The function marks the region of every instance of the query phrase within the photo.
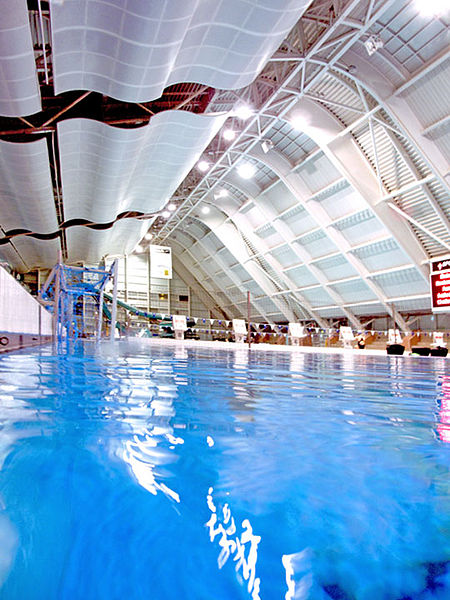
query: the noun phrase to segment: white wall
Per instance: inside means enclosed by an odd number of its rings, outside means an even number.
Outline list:
[[[192,289],[188,287],[174,269],[172,280],[150,278],[149,252],[135,255],[129,255],[119,259],[118,280],[118,298],[141,310],[166,314],[182,314],[189,316],[209,317],[209,311]],[[110,258],[106,262],[106,267],[109,268],[114,259]],[[180,301],[180,296],[188,296],[189,301]],[[111,286],[108,286],[107,291],[111,292]]]
[[[41,333],[44,335],[51,335],[52,331],[52,315],[38,303],[36,299],[32,296],[10,275],[0,266],[0,332],[39,334],[39,311],[41,314]]]

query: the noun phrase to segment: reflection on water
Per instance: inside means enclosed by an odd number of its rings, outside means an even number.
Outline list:
[[[288,555],[283,555],[282,562],[286,572],[286,583],[288,589],[285,596],[285,600],[299,600],[309,598],[314,584],[312,570],[312,554],[310,548],[303,551]],[[315,589],[316,595],[319,590]]]
[[[165,495],[179,503],[181,496],[162,482],[158,482],[154,472],[156,467],[171,460],[160,447],[158,449],[158,440],[156,436],[161,435],[173,445],[183,443],[183,439],[171,435],[166,432],[159,432],[154,429],[151,431],[147,431],[139,436],[134,434],[133,439],[125,442],[125,448],[122,455],[123,460],[130,465],[131,469],[139,484],[155,496],[158,490],[162,491]]]
[[[248,364],[249,358],[249,351],[247,347],[241,348],[237,347],[233,354],[234,356],[234,365],[236,369],[244,370]]]
[[[180,495],[163,482],[158,480],[158,469],[162,466],[174,462],[176,458],[171,451],[177,446],[184,443],[183,438],[174,435],[173,427],[168,424],[152,425],[147,425],[145,420],[150,419],[154,421],[165,423],[176,414],[172,403],[177,396],[177,386],[174,382],[173,371],[170,365],[157,363],[153,366],[155,372],[169,379],[170,383],[166,382],[158,385],[158,396],[152,394],[149,402],[147,395],[143,396],[141,404],[143,409],[142,416],[146,419],[124,418],[130,425],[133,433],[131,438],[123,441],[124,448],[122,452],[118,451],[118,455],[129,465],[138,483],[148,491],[155,495],[160,491],[179,504]],[[121,381],[130,381],[129,388],[135,394],[141,387],[142,374],[134,379],[127,369],[123,369],[121,373]],[[177,358],[186,358],[184,353],[177,350],[175,354]],[[132,371],[136,365],[132,362],[130,366]],[[148,365],[144,362],[144,368]],[[151,380],[151,372],[148,376]]]
[[[146,340],[125,343],[80,346],[77,353],[55,356],[49,348],[0,357],[0,599],[5,600],[109,600],[129,597],[288,600],[327,600],[340,597],[355,600],[442,600],[450,596],[450,496],[448,475],[450,463],[450,382],[446,361],[342,354],[333,356],[277,352],[260,353],[243,348],[224,351],[151,346]]]
[[[293,373],[293,377],[301,377],[304,369],[306,354],[301,351],[296,352],[292,352],[290,356],[290,369]]]
[[[441,440],[444,442],[450,443],[450,377],[444,375],[442,385],[442,397],[440,402],[441,404],[439,412],[439,422],[437,426],[437,430],[439,434]]]
[[[240,527],[240,534],[237,528],[228,503],[223,504],[222,510],[218,510],[213,500],[213,488],[209,487],[207,498],[207,505],[211,512],[211,516],[206,524],[211,542],[215,542],[215,537],[220,536],[218,543],[221,549],[217,562],[220,570],[231,556],[236,563],[235,568],[236,573],[240,574],[247,583],[247,590],[253,600],[260,600],[260,579],[256,577],[256,568],[258,549],[261,537],[253,534],[252,526],[247,518],[243,520]]]

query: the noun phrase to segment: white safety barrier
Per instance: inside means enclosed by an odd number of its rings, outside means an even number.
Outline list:
[[[235,341],[238,343],[243,343],[246,335],[247,335],[247,327],[244,319],[233,319],[233,328],[235,336]]]
[[[7,333],[16,333],[52,335],[52,315],[8,273],[4,269],[0,267],[0,332]]]
[[[344,348],[352,348],[355,338],[353,333],[351,327],[346,326],[342,326],[341,328],[340,326],[340,331],[339,336],[341,341],[343,342]]]
[[[292,345],[297,346],[301,345],[300,344],[300,339],[306,336],[304,330],[306,329],[298,323],[293,322],[289,322],[289,331],[291,338]]]
[[[433,345],[439,347],[446,347],[447,343],[444,340],[444,333],[442,332],[433,332]]]
[[[389,329],[388,332],[388,343],[391,344],[402,344],[403,339],[399,329]]]
[[[186,316],[182,315],[172,315],[172,321],[173,327],[175,334],[175,339],[180,340],[184,340],[184,333],[187,329],[187,325]]]

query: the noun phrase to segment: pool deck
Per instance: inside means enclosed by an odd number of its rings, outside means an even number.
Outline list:
[[[258,343],[256,344],[251,344],[251,351],[260,352],[274,352],[307,353],[342,354],[351,354],[366,355],[387,356],[386,350],[378,349],[371,349],[367,348],[363,350],[350,348],[321,347],[299,346],[271,344]],[[248,343],[233,343],[218,341],[184,340],[178,340],[167,338],[139,338],[148,340],[149,345],[168,345],[179,348],[197,348],[201,347],[228,350],[248,350]]]

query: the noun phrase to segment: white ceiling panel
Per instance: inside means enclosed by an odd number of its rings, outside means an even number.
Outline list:
[[[369,271],[376,271],[388,268],[400,267],[409,264],[408,258],[404,252],[393,238],[387,238],[373,243],[354,250],[353,254],[359,258]]]
[[[311,191],[311,193],[316,193],[340,178],[341,174],[324,154],[320,153],[307,161],[297,169],[297,171]]]
[[[2,141],[0,139],[0,210],[1,220],[0,225],[6,230],[18,228],[24,228],[42,233],[53,232],[57,228],[57,224],[46,140],[41,140],[24,144]]]
[[[315,266],[319,268],[324,274],[327,279],[331,281],[343,278],[350,277],[357,275],[356,270],[348,261],[344,255],[340,254],[315,262]]]
[[[288,225],[292,233],[296,236],[301,236],[314,229],[317,228],[317,221],[305,210],[303,206],[299,204],[294,208],[280,218],[280,221]]]
[[[355,280],[350,282],[345,282],[332,285],[331,288],[346,302],[354,301],[356,297],[359,302],[370,300],[376,300],[376,297],[374,293],[366,284],[363,280]]]
[[[310,270],[305,266],[299,266],[286,270],[286,274],[294,284],[300,287],[304,287],[312,285],[318,284],[317,280],[312,274]]]
[[[285,242],[282,237],[274,228],[271,224],[267,224],[262,227],[256,232],[257,236],[264,240],[268,248],[273,248]]]
[[[26,271],[28,266],[23,260],[20,255],[11,244],[9,244],[0,246],[0,261],[4,261],[10,265],[18,271]]]
[[[302,294],[310,303],[314,307],[334,305],[335,303],[334,301],[328,293],[325,288],[316,287],[318,288],[302,290]]]
[[[161,209],[193,166],[201,153],[224,122],[225,116],[208,116],[179,111],[165,111],[152,118],[149,125],[136,129],[121,129],[87,119],[73,119],[62,122],[58,127],[65,219],[81,218],[101,223],[113,221],[123,211],[136,211],[151,213]],[[132,247],[140,240],[137,227],[131,241],[123,238],[122,247],[130,243]],[[99,243],[99,259],[102,254]],[[119,251],[114,244],[113,252]]]
[[[365,303],[358,304],[354,304],[350,305],[350,308],[353,313],[358,316],[369,315],[386,315],[386,308],[383,304],[369,301],[366,305]],[[334,312],[330,311],[330,315]]]
[[[375,237],[379,237],[388,233],[387,231],[377,218],[368,210],[362,211],[341,220],[335,226],[341,231],[345,238],[349,241],[351,245],[356,245],[370,242]]]
[[[301,237],[297,242],[304,248],[305,248],[312,258],[318,258],[337,251],[337,248],[335,244],[323,231],[317,230]]]
[[[406,311],[406,312],[411,311],[420,311],[424,310],[429,311],[431,307],[431,302],[429,297],[424,297],[422,298],[413,299],[405,300],[397,300],[395,303],[397,310]]]
[[[19,237],[15,239],[13,243],[16,250],[11,254],[12,260],[11,265],[19,271],[26,271],[38,268],[47,268],[57,263],[60,246],[59,239],[47,240],[38,240],[28,237]],[[0,246],[0,254],[4,247]],[[21,266],[23,261],[25,267]]]
[[[259,198],[259,202],[263,208],[267,205],[274,208],[279,213],[297,205],[297,201],[294,195],[293,195],[282,181],[278,181],[278,182],[263,192]]]
[[[395,298],[403,296],[408,296],[429,293],[429,283],[424,280],[417,271],[416,269],[407,269],[400,271],[386,273],[375,276],[373,279],[380,287],[384,292],[388,298]]]
[[[46,140],[39,140],[24,144],[0,141],[0,225],[2,232],[17,229],[24,229],[39,233],[52,233],[58,229]],[[29,267],[40,265],[56,263],[58,243],[32,241],[31,237],[25,241],[18,241],[23,238],[14,238],[14,244],[20,252],[23,259]]]
[[[53,3],[51,12],[55,82],[56,93],[77,89],[93,90],[127,102],[144,102],[160,97],[164,88],[171,84],[183,82],[196,82],[223,89],[239,89],[251,83],[307,7],[311,0],[198,0],[66,0],[61,3]]]
[[[319,196],[315,198],[327,212],[333,220],[340,218],[352,211],[363,210],[367,207],[367,203],[363,199],[344,179],[340,184]]]
[[[81,262],[91,264],[96,264],[100,258],[110,255],[128,254],[132,252],[138,241],[142,238],[149,226],[148,220],[143,222],[131,219],[128,219],[117,223],[110,229],[103,231],[99,231],[80,226],[76,226],[67,230],[66,234],[68,251],[68,262],[72,263],[77,262]]]
[[[40,111],[41,107],[40,95],[37,78],[26,0],[16,0],[12,1],[2,1],[1,6],[0,33],[0,115],[11,117],[30,115]]]
[[[286,244],[276,249],[271,252],[272,256],[279,262],[282,267],[287,267],[295,265],[299,263],[299,258],[295,252],[293,251],[291,247]]]

